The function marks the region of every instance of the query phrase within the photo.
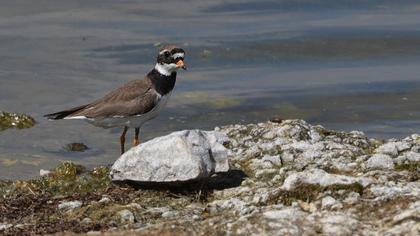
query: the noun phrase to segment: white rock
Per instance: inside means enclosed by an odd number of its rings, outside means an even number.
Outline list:
[[[373,193],[374,196],[376,196],[375,201],[381,201],[398,198],[399,197],[410,197],[408,196],[416,197],[420,196],[420,182],[416,181],[418,182],[400,183],[399,184],[392,186],[385,186],[377,184],[377,185],[370,186],[369,190]]]
[[[398,155],[398,150],[397,146],[395,142],[388,142],[390,143],[386,143],[378,147],[375,151],[380,154],[384,154],[392,156],[394,156]]]
[[[58,205],[58,209],[62,211],[70,212],[81,207],[82,206],[82,202],[80,201],[71,201],[67,202],[63,202]]]
[[[383,154],[374,154],[373,156],[369,158],[366,162],[366,167],[369,169],[392,169],[394,168],[394,164],[393,160],[390,156]]]
[[[51,174],[51,171],[49,170],[40,169],[40,176],[42,177],[43,176],[47,176]]]
[[[306,170],[302,172],[297,172],[290,174],[285,180],[281,188],[285,190],[291,190],[299,186],[299,184],[312,184],[319,185],[325,187],[337,184],[344,185],[350,185],[356,183],[358,183],[365,187],[371,183],[370,179],[364,178],[358,178],[349,176],[333,174],[330,174],[320,169],[312,169],[310,170]]]
[[[273,156],[265,155],[264,157],[263,155],[262,161],[271,163],[272,164],[276,166],[281,166],[282,162],[282,161],[279,155],[275,156]]]
[[[309,133],[310,138],[312,142],[318,142],[322,140],[322,138],[320,134],[315,129],[311,129]]]
[[[407,151],[409,152],[405,152],[401,155],[396,158],[396,161],[399,162],[400,162],[400,164],[404,163],[405,161],[414,162],[420,162],[420,153],[415,152],[411,151]]]
[[[162,213],[161,217],[162,216],[164,218],[173,218],[179,215],[179,213],[175,211],[169,211]]]
[[[118,212],[117,213],[118,220],[122,223],[126,224],[130,224],[134,223],[135,219],[135,218],[134,214],[130,211],[126,209],[125,209]]]
[[[334,198],[330,196],[327,196],[323,198],[321,202],[321,205],[323,209],[327,209],[330,208],[337,203],[336,199],[334,199]]]
[[[397,141],[399,142],[395,142],[395,145],[399,153],[400,152],[405,151],[411,149],[411,145],[409,143],[402,141]]]
[[[103,197],[97,202],[101,203],[106,204],[112,201],[111,200],[111,199],[105,196]]]
[[[172,133],[166,136],[156,138],[132,148],[121,156],[113,165],[110,174],[113,181],[120,181],[127,180],[143,182],[170,182],[195,180],[211,176],[214,172],[223,172],[228,171],[229,167],[228,162],[228,150],[222,145],[227,139],[226,135],[213,131],[185,130]]]

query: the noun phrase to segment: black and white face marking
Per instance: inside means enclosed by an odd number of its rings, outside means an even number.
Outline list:
[[[185,65],[184,64],[184,59],[185,53],[183,49],[179,48],[175,48],[171,50],[165,49],[159,52],[159,54],[157,58],[157,62],[155,66],[155,69],[161,74],[167,76],[169,76],[178,69],[181,68],[186,69]]]

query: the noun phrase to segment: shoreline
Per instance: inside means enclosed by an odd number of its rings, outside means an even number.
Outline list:
[[[240,234],[251,235],[280,233],[298,236],[302,232],[327,235],[370,234],[413,235],[420,232],[420,225],[417,220],[420,209],[420,135],[414,134],[402,139],[379,140],[368,138],[360,131],[344,132],[326,129],[318,125],[311,125],[302,120],[286,120],[275,122],[217,127],[216,131],[226,134],[230,139],[224,146],[230,150],[229,161],[231,169],[228,173],[215,175],[195,185],[185,186],[142,187],[126,184],[111,183],[108,175],[109,167],[97,167],[91,171],[67,161],[45,176],[30,180],[0,181],[0,233],[6,235],[22,235],[58,233],[62,234],[107,232],[107,235],[137,234],[142,235],[193,235]]]

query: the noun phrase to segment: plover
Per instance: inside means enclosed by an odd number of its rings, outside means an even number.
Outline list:
[[[45,115],[49,119],[55,120],[62,119],[80,119],[85,120],[96,126],[107,128],[116,127],[123,127],[123,131],[120,137],[121,153],[124,153],[125,137],[128,128],[135,128],[135,135],[133,144],[137,146],[140,142],[139,138],[140,127],[147,121],[156,117],[167,102],[175,85],[176,79],[176,72],[179,68],[186,69],[184,62],[185,51],[173,44],[162,47],[157,57],[157,61],[154,68],[142,79],[133,80],[125,85],[110,92],[101,98],[88,104],[72,108],[67,110]]]

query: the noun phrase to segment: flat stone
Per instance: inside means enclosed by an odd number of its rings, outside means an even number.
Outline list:
[[[217,172],[225,172],[229,170],[228,158],[228,151],[222,144],[228,140],[227,136],[219,132],[211,131],[189,130],[185,130],[172,133],[166,136],[156,138],[132,148],[121,156],[113,165],[110,174],[113,181],[123,181],[127,180],[141,182],[179,182],[196,180],[208,177]]]
[[[290,190],[294,189],[300,185],[298,184],[310,184],[319,185],[323,187],[339,184],[340,185],[350,185],[358,183],[365,187],[370,184],[370,180],[366,178],[358,178],[349,176],[333,174],[330,174],[320,169],[312,169],[301,172],[297,172],[290,174],[285,180],[281,188],[285,190]]]

